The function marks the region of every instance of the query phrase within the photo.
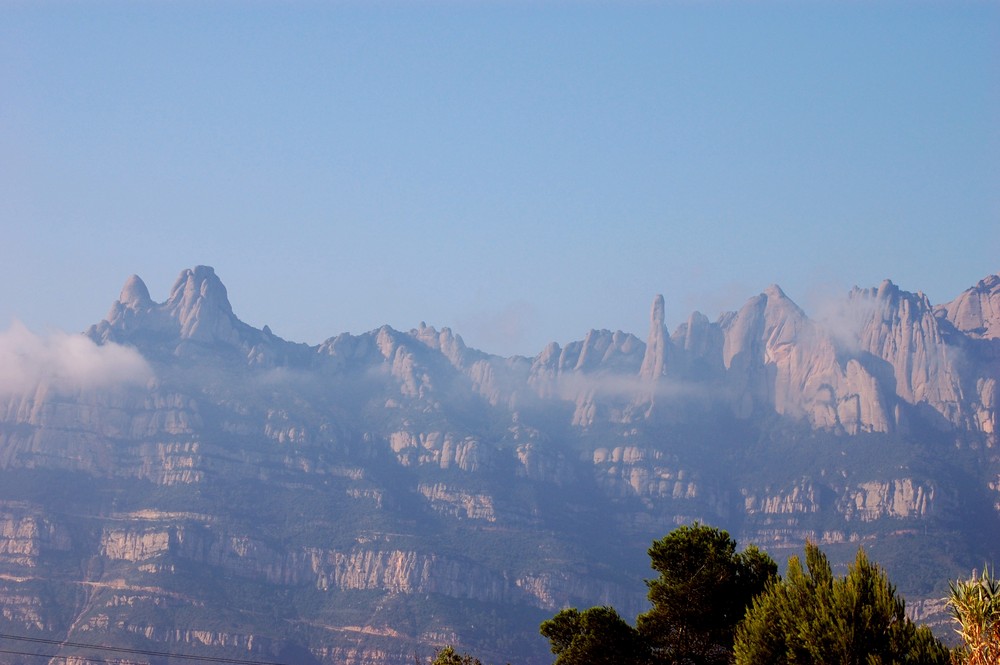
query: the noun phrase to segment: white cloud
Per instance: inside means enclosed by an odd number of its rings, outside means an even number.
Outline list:
[[[851,352],[860,351],[860,335],[866,324],[874,314],[876,304],[873,299],[851,298],[844,296],[822,300],[818,299],[813,303],[812,309],[815,313],[815,319],[819,324],[834,340],[840,349]]]
[[[636,375],[607,373],[593,374],[572,373],[559,375],[556,385],[558,396],[563,399],[574,400],[581,395],[590,393],[599,399],[631,399],[654,396],[662,399],[681,398],[713,399],[719,397],[719,389],[694,383],[682,382],[666,377],[661,377],[652,382]]]
[[[7,331],[0,332],[0,394],[7,395],[34,391],[41,386],[61,392],[70,392],[83,389],[108,388],[125,385],[142,385],[153,377],[153,371],[144,358],[134,349],[111,343],[98,345],[84,335],[54,332],[44,336],[35,334],[16,320]]]

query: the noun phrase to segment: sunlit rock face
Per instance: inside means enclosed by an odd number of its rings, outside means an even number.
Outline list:
[[[991,275],[981,281],[951,302],[935,308],[936,313],[946,319],[958,330],[976,339],[1000,339],[1000,275]]]
[[[1000,464],[995,453],[1000,369],[999,277],[992,275],[944,306],[888,282],[846,294],[828,318],[812,318],[775,285],[714,320],[696,311],[671,333],[665,327],[670,297],[653,298],[645,340],[623,331],[591,330],[578,341],[548,345],[535,356],[505,358],[467,347],[458,333],[421,324],[405,333],[385,326],[359,334],[341,333],[315,346],[294,343],[240,322],[214,269],[201,266],[182,272],[164,303],[155,303],[139,276],[129,277],[105,319],[69,343],[47,349],[50,358],[73,348],[88,358],[87,381],[39,373],[19,389],[0,390],[0,627],[69,641],[113,643],[212,656],[306,663],[403,664],[450,643],[492,662],[549,663],[552,657],[536,626],[560,608],[612,604],[629,620],[644,609],[649,544],[676,526],[697,520],[728,529],[743,545],[755,541],[781,560],[809,539],[822,544],[835,561],[846,561],[864,544],[925,617],[936,618],[933,575],[956,578],[1000,548]]]

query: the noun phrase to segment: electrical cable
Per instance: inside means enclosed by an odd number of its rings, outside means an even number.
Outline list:
[[[264,661],[235,658],[189,655],[153,650],[122,647],[115,647],[86,643],[56,640],[44,638],[21,636],[0,633],[0,639],[49,645],[115,652],[126,654],[163,657],[181,660],[190,660],[215,663],[223,663],[231,665],[286,665],[286,664],[273,661]],[[102,663],[107,663],[108,661],[77,656],[79,659]],[[36,654],[7,651],[0,649],[0,653],[7,653],[25,655],[42,655]],[[58,657],[67,658],[68,656],[53,655],[48,657]]]
[[[82,656],[63,656],[52,654],[34,653],[3,649],[0,649],[0,654],[5,654],[45,658],[51,659],[54,658],[61,658],[65,661],[71,658],[81,661],[109,665],[115,665],[110,661],[98,658]]]

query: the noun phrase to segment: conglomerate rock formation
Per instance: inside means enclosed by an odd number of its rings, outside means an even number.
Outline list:
[[[654,298],[646,342],[624,331],[591,330],[580,342],[547,345],[535,358],[497,356],[466,347],[459,335],[422,324],[406,333],[385,327],[362,334],[341,334],[315,346],[293,343],[241,322],[232,310],[225,287],[210,267],[182,271],[166,302],[155,303],[139,277],[130,277],[106,318],[71,343],[95,371],[71,381],[58,371],[0,392],[0,632],[63,641],[295,663],[403,663],[450,642],[490,660],[538,664],[551,660],[536,625],[562,607],[613,604],[628,618],[645,608],[646,547],[678,524],[698,520],[726,528],[742,543],[757,542],[781,562],[808,538],[821,543],[834,560],[848,560],[862,544],[884,565],[922,618],[938,620],[948,579],[994,558],[1000,539],[1000,467],[996,455],[1000,332],[1000,277],[991,275],[949,303],[936,305],[889,282],[848,293],[829,320],[813,320],[775,285],[713,322],[697,311],[671,334],[664,325],[666,300]],[[63,656],[86,656],[83,647],[61,647]]]

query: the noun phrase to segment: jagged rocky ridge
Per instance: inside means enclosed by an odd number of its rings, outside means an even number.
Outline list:
[[[203,266],[182,272],[165,303],[154,303],[141,279],[131,276],[105,319],[85,333],[95,344],[133,347],[151,365],[143,385],[68,390],[54,382],[4,397],[0,407],[0,621],[9,632],[218,655],[239,654],[307,663],[401,663],[450,642],[497,660],[548,662],[536,623],[561,607],[613,603],[627,617],[643,610],[648,543],[682,522],[698,519],[729,529],[741,542],[757,542],[780,559],[810,537],[846,559],[861,542],[889,567],[918,613],[932,618],[947,577],[994,557],[1000,505],[1000,467],[995,456],[1000,365],[1000,277],[991,276],[943,306],[886,281],[877,288],[852,290],[829,320],[813,321],[775,285],[714,322],[697,312],[671,334],[664,325],[665,300],[655,297],[646,341],[621,331],[591,330],[581,342],[549,345],[533,358],[504,358],[466,347],[460,336],[424,325],[404,333],[385,327],[361,335],[341,334],[315,346],[293,343],[239,321],[214,270]]]

